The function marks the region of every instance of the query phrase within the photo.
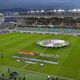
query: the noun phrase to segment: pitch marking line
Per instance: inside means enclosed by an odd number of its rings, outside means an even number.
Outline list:
[[[23,69],[29,65],[29,64],[26,63],[21,69]]]

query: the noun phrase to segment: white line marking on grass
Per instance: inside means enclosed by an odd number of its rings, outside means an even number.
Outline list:
[[[30,72],[37,74],[39,74],[47,76],[49,76],[47,75],[57,77],[65,79],[74,80],[74,79],[63,77],[58,76],[54,75],[47,74],[38,72],[27,70],[20,68],[22,69],[18,68],[12,67],[0,65],[1,67],[5,69],[6,68],[11,68],[19,70],[23,70],[25,72],[26,70],[27,73]]]
[[[29,65],[29,64],[26,63],[21,69],[23,69]]]

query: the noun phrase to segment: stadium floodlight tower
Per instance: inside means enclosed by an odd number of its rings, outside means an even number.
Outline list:
[[[0,23],[1,25],[4,21],[4,16],[1,12],[0,14]]]
[[[53,12],[57,12],[58,11],[54,9]]]
[[[58,9],[58,12],[64,12],[66,10],[60,9]]]
[[[77,12],[77,9],[74,9],[71,11],[76,12]]]
[[[44,13],[46,11],[42,10],[41,9],[41,13]]]

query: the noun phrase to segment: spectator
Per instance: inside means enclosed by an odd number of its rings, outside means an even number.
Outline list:
[[[3,59],[3,53],[0,54],[1,55],[1,59]]]
[[[19,80],[22,80],[21,76],[20,78],[19,76]]]
[[[47,80],[50,80],[50,76],[48,76]]]
[[[55,79],[56,80],[58,80],[57,76]]]
[[[2,73],[2,77],[4,77],[4,73]]]
[[[8,73],[10,73],[10,68],[8,68]]]
[[[23,80],[25,80],[25,77],[23,77]]]
[[[53,76],[51,80],[55,80]]]

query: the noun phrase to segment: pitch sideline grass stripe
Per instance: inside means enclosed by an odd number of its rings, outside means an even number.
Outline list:
[[[61,76],[51,75],[47,74],[38,72],[27,70],[21,68],[21,69],[13,67],[6,66],[0,65],[0,67],[5,68],[10,68],[20,70],[28,72],[36,73],[48,76],[48,75],[51,76],[59,77]],[[75,80],[73,79],[64,77],[60,77],[62,78],[71,80]]]

